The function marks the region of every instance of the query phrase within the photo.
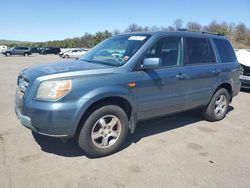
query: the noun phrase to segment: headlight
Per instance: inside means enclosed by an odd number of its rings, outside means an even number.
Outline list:
[[[68,93],[69,93],[72,88],[72,81],[70,80],[59,80],[57,81],[45,81],[41,83],[38,89],[36,96],[36,98],[43,99],[49,99],[54,100],[64,96]]]
[[[245,66],[241,65],[241,73],[240,71],[241,75],[244,75],[244,67]]]

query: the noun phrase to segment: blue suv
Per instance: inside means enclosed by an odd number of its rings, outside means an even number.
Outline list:
[[[222,119],[226,116],[229,104],[238,93],[240,89],[240,65],[237,61],[234,51],[229,41],[223,36],[201,32],[155,32],[153,33],[136,33],[117,35],[102,42],[84,55],[78,60],[41,65],[25,69],[18,75],[15,103],[15,111],[22,125],[39,134],[55,137],[66,138],[75,137],[87,156],[99,157],[111,154],[119,150],[126,138],[128,131],[133,133],[136,127],[136,122],[192,109],[199,109],[207,121],[217,121]]]

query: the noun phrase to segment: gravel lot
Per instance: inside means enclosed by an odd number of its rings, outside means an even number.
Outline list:
[[[234,99],[227,116],[223,121],[212,123],[205,121],[194,111],[140,123],[134,135],[129,135],[128,140],[123,150],[113,155],[98,159],[88,159],[84,155],[73,139],[65,144],[59,140],[33,134],[27,129],[21,126],[14,113],[14,97],[17,74],[23,68],[37,64],[60,60],[59,56],[51,55],[44,56],[40,55],[7,57],[0,55],[0,78],[1,82],[0,93],[0,187],[61,187],[121,187],[171,187],[175,188],[188,187],[223,187],[227,188],[234,187],[250,188],[250,92],[244,90]]]

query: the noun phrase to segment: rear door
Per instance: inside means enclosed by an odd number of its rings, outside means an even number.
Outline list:
[[[221,71],[216,60],[214,51],[211,44],[210,40],[206,38],[186,37],[184,41],[185,46],[184,55],[184,66],[187,67],[188,71],[189,78],[187,83],[189,87],[187,89],[187,102],[188,108],[192,108],[207,104],[209,102],[211,94],[214,90],[217,85],[218,81],[218,76],[220,75]]]

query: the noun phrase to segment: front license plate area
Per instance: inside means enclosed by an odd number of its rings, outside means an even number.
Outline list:
[[[240,75],[240,79],[245,80],[250,80],[250,76]]]

